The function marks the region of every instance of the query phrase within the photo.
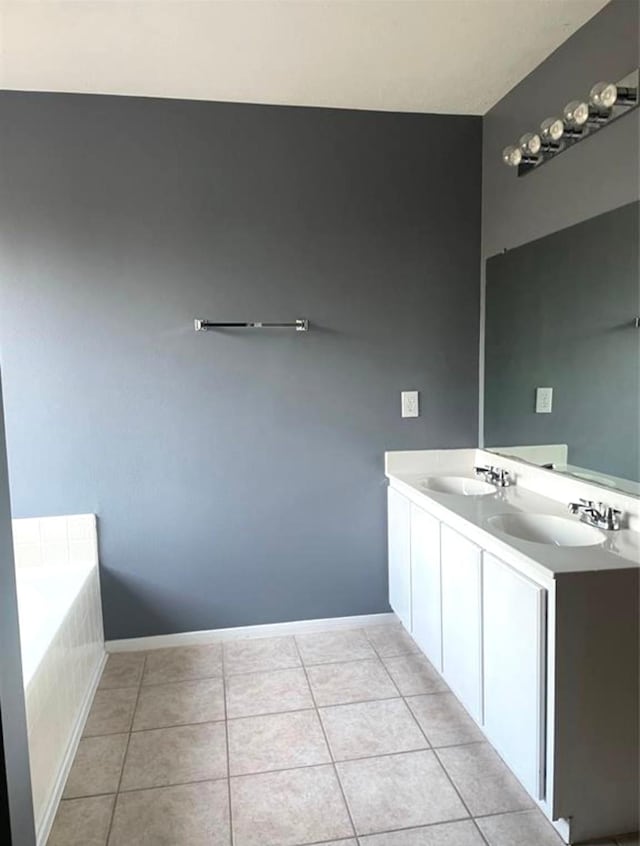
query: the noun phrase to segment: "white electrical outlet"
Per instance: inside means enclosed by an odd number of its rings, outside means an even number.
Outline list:
[[[553,387],[538,387],[536,390],[536,413],[552,413]]]
[[[419,395],[418,391],[401,391],[401,414],[403,418],[419,417]]]

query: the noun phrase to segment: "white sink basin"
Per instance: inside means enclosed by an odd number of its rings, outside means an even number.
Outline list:
[[[599,530],[573,520],[559,516],[540,514],[507,514],[490,517],[487,521],[491,528],[511,536],[523,540],[541,544],[569,547],[591,546],[604,543],[606,538]]]
[[[450,476],[433,476],[419,483],[423,489],[432,491],[437,493],[461,496],[480,496],[496,493],[496,488],[492,485],[486,482],[476,479],[466,477]]]

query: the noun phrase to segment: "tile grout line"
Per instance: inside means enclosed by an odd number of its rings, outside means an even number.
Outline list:
[[[314,706],[316,717],[320,725],[323,736],[331,762],[335,778],[339,788],[352,830],[353,836],[359,844],[357,832],[352,815],[336,765],[335,759],[333,753],[320,713],[312,686],[309,679],[306,666],[303,661],[296,637],[294,635],[294,642],[297,654],[301,662],[307,683]]]
[[[168,782],[161,784],[118,789],[120,793],[128,793],[174,786],[226,780],[228,778],[242,778],[272,773],[287,772],[300,769],[310,769],[322,766],[326,766],[332,762],[305,764],[232,774],[232,776],[223,776],[191,779],[187,781]],[[409,755],[427,751],[435,751],[442,749],[458,748],[475,745],[481,745],[485,741],[473,741],[469,743],[457,744],[440,747],[430,747],[394,752],[390,752],[354,757],[335,759],[335,764],[357,762],[392,757],[399,755]],[[150,729],[144,731],[168,730],[193,725],[209,725],[223,722],[221,720],[204,723],[184,724],[177,726],[169,726],[158,729]],[[113,795],[113,792],[90,793],[69,798],[75,799],[82,799],[105,795]],[[477,815],[479,817],[521,812],[528,809],[519,810]],[[315,713],[325,709],[325,705],[318,708],[309,708],[304,710]],[[279,714],[264,714],[255,717],[268,716],[279,716]],[[301,713],[301,710],[296,712],[281,712],[282,714],[295,713]],[[98,737],[109,737],[114,735],[99,735]],[[390,700],[370,700],[373,702]],[[353,703],[357,704],[368,704],[366,703]],[[119,732],[123,734],[127,732]],[[70,801],[66,799],[62,801]]]
[[[231,776],[230,765],[228,716],[227,709],[227,689],[225,671],[224,643],[221,646],[221,661],[222,677],[223,699],[224,714],[225,734],[227,773],[227,787],[229,818],[229,840],[230,846],[234,846],[233,817],[231,798]]]
[[[427,734],[423,729],[406,700],[405,696],[401,694],[402,699],[414,722],[427,743],[429,751],[430,749],[434,756],[470,818],[482,841],[487,845],[488,842],[477,824],[460,792],[454,783],[432,744]],[[388,670],[374,643],[370,641],[373,648],[391,678]],[[417,653],[405,653],[412,654],[424,655],[419,649]]]
[[[475,816],[471,814],[470,810],[461,794],[437,752],[435,748],[433,752],[447,778],[458,796],[464,807],[467,811],[471,820],[481,839],[488,846],[490,845],[477,823]]]
[[[236,779],[267,775],[273,773],[289,772],[302,769],[311,769],[329,765],[333,763],[340,764],[373,760],[401,755],[412,755],[426,751],[436,751],[429,748],[408,750],[403,752],[384,753],[356,758],[350,758],[307,764],[298,764],[291,766],[237,773],[228,777]],[[170,782],[163,784],[141,787],[136,787],[121,789],[120,792],[126,793],[171,786],[225,780],[225,776],[202,778],[179,782]],[[108,795],[106,794],[87,794],[86,796],[73,798],[88,798],[93,795]],[[487,814],[482,816],[492,816],[496,814]],[[501,812],[503,813],[517,813],[516,812]],[[311,711],[316,709],[307,709]]]
[[[440,820],[429,823],[423,823],[417,826],[401,827],[372,833],[379,834],[425,828],[457,822],[467,822],[477,819],[488,819],[498,817],[518,815],[537,811],[536,806],[526,809],[479,814],[475,817],[467,816],[456,818],[452,820]],[[226,781],[228,780],[223,776],[216,778],[195,779],[190,781],[175,782],[147,787],[140,787],[125,789],[120,793],[136,793],[156,791],[169,787],[175,787]],[[257,775],[265,775],[275,772],[289,772],[301,769],[311,769],[331,766],[331,761],[320,764],[306,765],[276,770],[263,771],[256,773],[249,773],[233,776],[233,778],[240,779]],[[61,801],[68,802],[80,801],[96,797],[115,796],[113,792],[101,792],[70,798]],[[388,753],[391,754],[412,754],[431,750],[412,750],[405,753]],[[334,843],[334,840],[324,841],[314,841],[314,843]],[[350,839],[341,837],[337,841]],[[302,846],[313,846],[313,844],[305,844]]]
[[[143,654],[143,658],[138,686],[136,698],[132,714],[124,753],[117,786],[115,792],[112,811],[106,838],[105,842],[105,846],[107,846],[111,837],[115,817],[116,807],[121,788],[122,780],[132,734],[132,729],[137,709],[142,687],[142,682],[146,666],[147,657]]]
[[[369,638],[365,633],[365,636],[369,642],[385,672],[387,676],[398,693],[399,698],[404,698],[401,692],[399,687],[391,675],[380,653],[373,642]],[[401,657],[399,656],[392,656],[395,657]]]
[[[301,663],[292,665],[261,670],[257,669],[238,671],[224,674],[224,678],[261,674],[265,674],[287,670],[322,667],[375,661],[379,660],[387,670],[384,659],[393,659],[423,654],[419,652],[405,652],[392,655],[379,655],[375,650],[375,646],[371,645],[376,655],[371,657],[328,661],[313,663],[305,662],[300,658]],[[186,683],[214,679],[218,679],[222,677],[220,673],[200,675],[169,681],[142,683],[142,687],[146,688]],[[132,689],[134,685],[115,685],[99,688],[103,691],[112,690]],[[429,695],[425,694],[408,694],[411,695]],[[172,647],[176,648],[188,648],[186,647]]]

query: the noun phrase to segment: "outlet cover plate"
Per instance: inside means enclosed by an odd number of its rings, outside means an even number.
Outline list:
[[[536,413],[552,413],[553,388],[552,387],[538,387],[536,390]]]
[[[414,418],[419,416],[419,391],[401,391],[401,414],[403,418]]]

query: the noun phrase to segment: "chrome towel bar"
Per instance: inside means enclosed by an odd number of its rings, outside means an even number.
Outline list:
[[[293,322],[286,323],[268,322],[213,322],[199,319],[195,319],[194,322],[195,331],[203,331],[215,329],[243,328],[254,329],[267,329],[272,328],[293,329],[300,332],[306,332],[309,328],[309,321],[306,319],[297,319]]]

